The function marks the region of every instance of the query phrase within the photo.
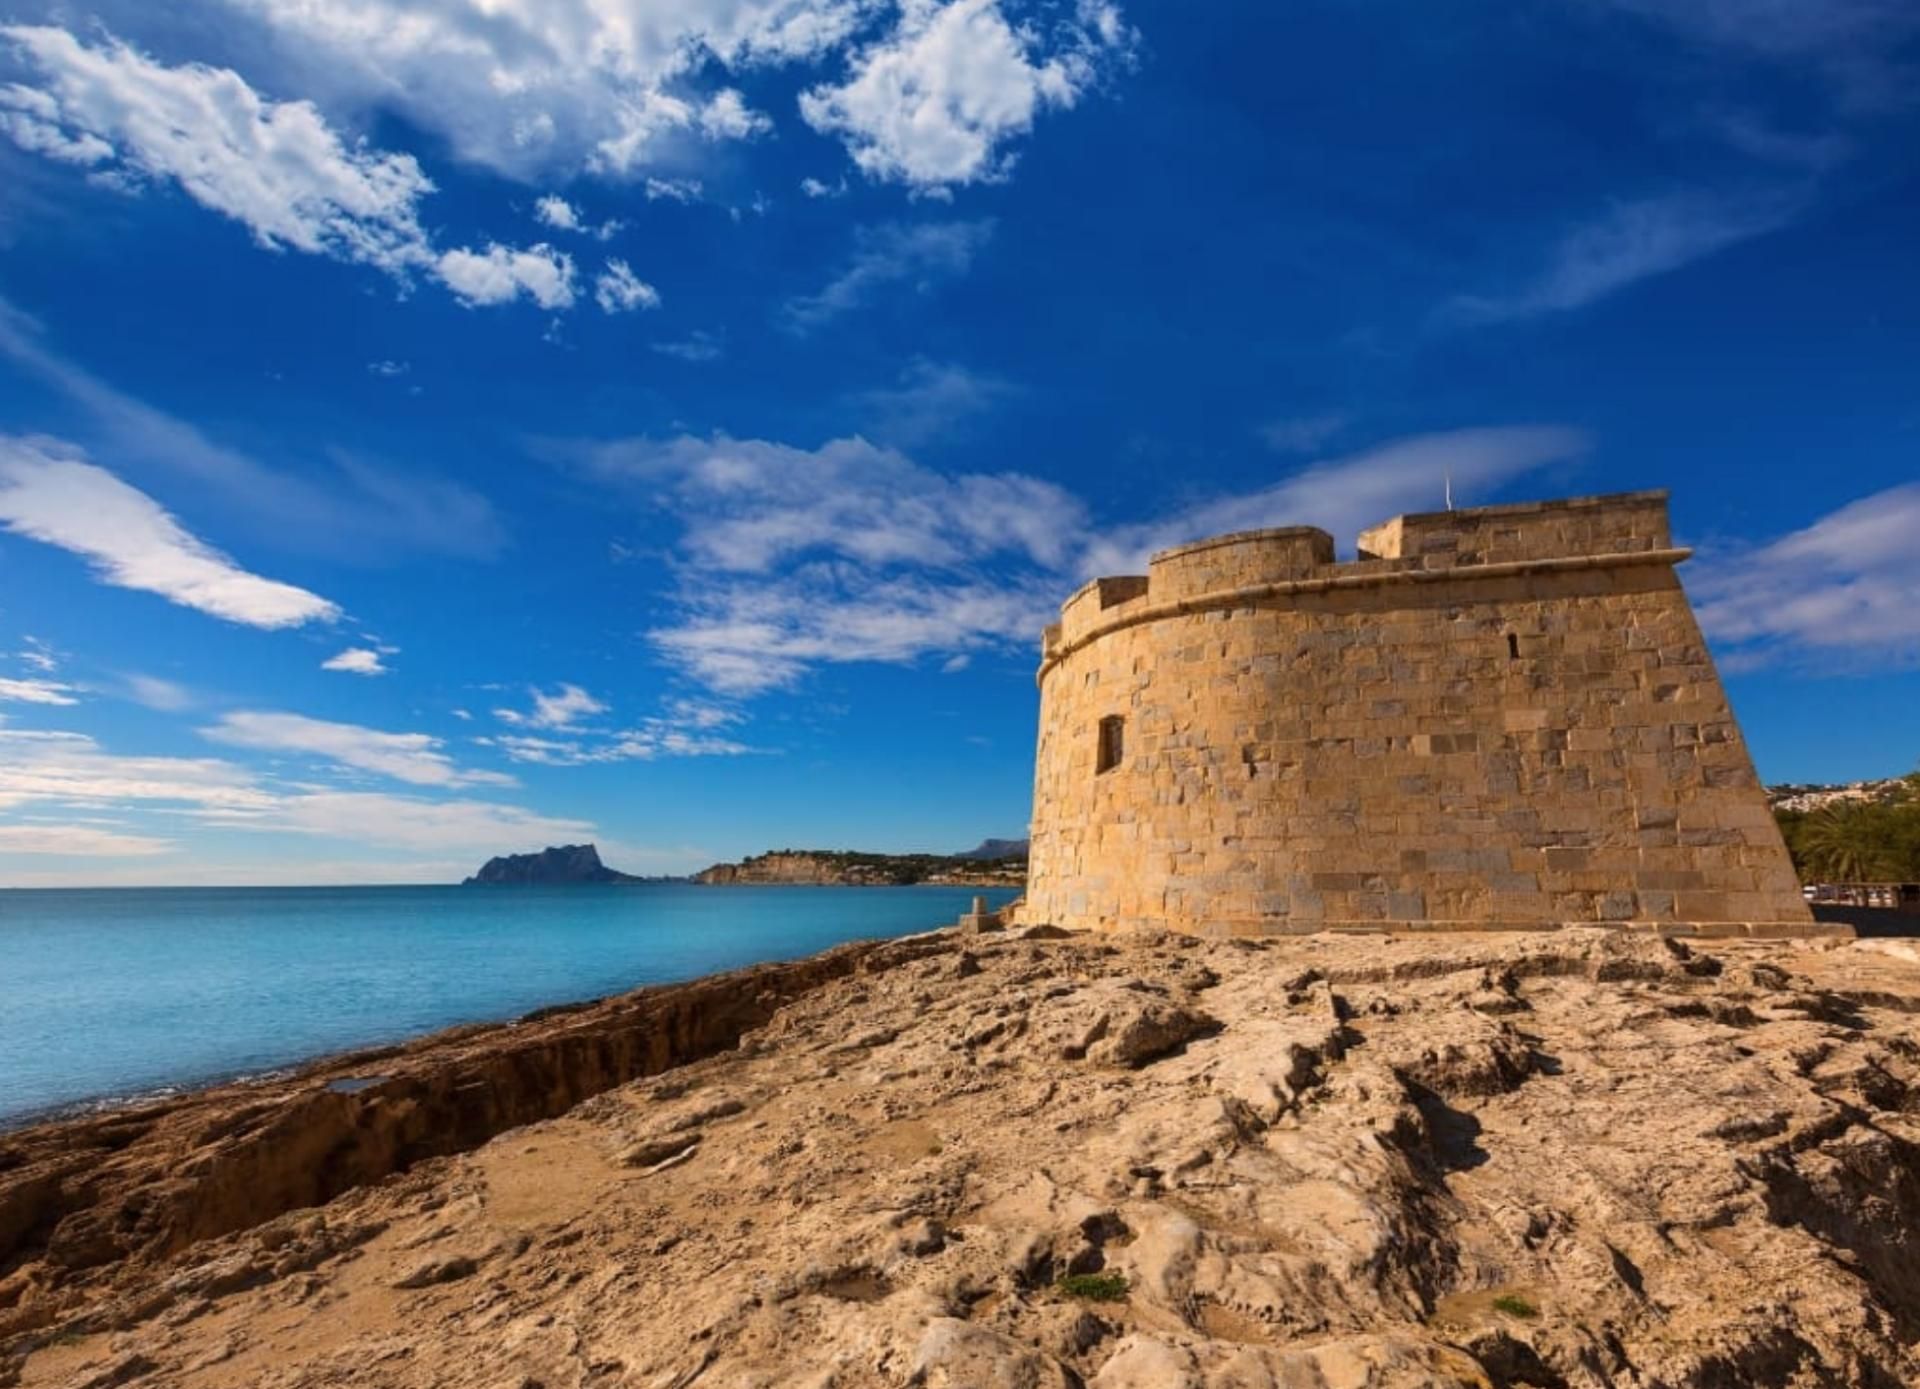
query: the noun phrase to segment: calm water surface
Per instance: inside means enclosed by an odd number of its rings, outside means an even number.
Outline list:
[[[281,1067],[329,1052],[392,1041],[457,1023],[507,1019],[543,1005],[593,997],[763,961],[804,956],[844,941],[909,933],[951,923],[975,894],[970,888],[836,888],[659,886],[489,889],[448,887],[0,890],[0,1125],[62,1106],[128,1097]],[[984,893],[996,907],[1016,894],[1003,888]]]

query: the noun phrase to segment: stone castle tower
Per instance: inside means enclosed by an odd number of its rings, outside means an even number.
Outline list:
[[[1154,555],[1147,575],[1096,579],[1071,596],[1044,636],[1030,874],[1023,919],[1097,928],[1169,927],[1212,934],[1272,934],[1343,928],[1480,929],[1614,922],[1717,934],[1783,934],[1816,931],[1675,567],[1690,552],[1672,547],[1664,491],[1403,516],[1363,533],[1356,562],[1335,562],[1331,536],[1306,526],[1226,535]]]

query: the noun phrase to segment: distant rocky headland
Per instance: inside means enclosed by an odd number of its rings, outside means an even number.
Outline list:
[[[565,885],[645,882],[649,880],[610,869],[602,863],[595,845],[550,846],[536,853],[503,855],[492,858],[474,875],[466,879],[463,885]]]
[[[537,852],[495,856],[462,884],[468,886],[530,886],[691,882],[709,885],[778,885],[897,886],[909,885],[1020,886],[1025,882],[1027,841],[989,838],[974,848],[957,854],[889,854],[839,850],[776,850],[730,863],[716,864],[690,877],[642,877],[604,866],[594,844],[551,846]]]
[[[711,885],[767,885],[898,886],[928,884],[947,885],[1019,886],[1025,882],[1026,862],[1025,841],[987,840],[977,849],[960,854],[887,854],[837,850],[776,850],[733,863],[716,864],[694,875],[695,882]]]

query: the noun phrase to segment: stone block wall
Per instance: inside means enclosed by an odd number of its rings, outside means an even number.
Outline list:
[[[1489,928],[1608,922],[1730,933],[1812,930],[1811,918],[1674,566],[1662,493],[1402,517],[1364,533],[1359,561],[1336,564],[1326,533],[1302,528],[1235,535],[1155,556],[1148,577],[1098,581],[1077,593],[1046,637],[1026,919],[1100,928],[1172,927],[1208,933],[1260,934],[1354,927]],[[1099,771],[1100,724],[1118,717],[1122,751],[1117,766]]]

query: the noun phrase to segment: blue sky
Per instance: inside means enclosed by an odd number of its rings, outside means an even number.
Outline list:
[[[209,0],[14,3],[0,26],[0,883],[445,881],[492,853],[593,837],[618,867],[668,873],[782,844],[947,850],[1022,830],[1029,801],[1037,628],[1078,582],[1194,536],[1262,524],[1317,523],[1341,537],[1402,510],[1513,499],[1664,485],[1693,560],[1684,572],[1767,780],[1842,779],[1907,771],[1920,745],[1920,9],[1890,0],[1541,0],[1527,4],[1156,4],[1138,0]]]

